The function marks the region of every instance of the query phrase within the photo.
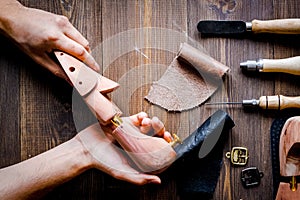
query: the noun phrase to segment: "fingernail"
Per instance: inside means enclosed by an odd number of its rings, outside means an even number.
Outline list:
[[[100,67],[98,63],[96,61],[95,64],[96,69],[94,69],[98,72],[100,72]]]
[[[151,120],[148,118],[144,118],[141,123],[142,126],[150,126],[151,124]]]
[[[155,184],[160,184],[161,182],[161,180],[159,179],[152,179],[148,181],[148,183]]]
[[[173,138],[170,133],[166,131],[164,135],[164,139],[169,143],[174,140],[173,139]]]

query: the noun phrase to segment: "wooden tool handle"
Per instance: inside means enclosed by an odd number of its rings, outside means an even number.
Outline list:
[[[282,110],[288,108],[300,108],[300,96],[294,97],[289,97],[281,95],[277,95],[275,96],[261,96],[259,99],[259,106],[263,109],[275,109]]]
[[[262,71],[265,72],[280,72],[292,74],[296,75],[300,75],[300,56],[296,56],[296,57],[287,58],[283,59],[263,59],[263,67]]]
[[[300,19],[279,19],[275,20],[268,20],[264,21],[260,20],[253,20],[252,23],[252,31],[256,33],[268,33],[287,34],[300,34]]]

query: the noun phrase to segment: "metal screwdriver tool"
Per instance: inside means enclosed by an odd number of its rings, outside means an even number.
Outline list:
[[[271,110],[282,110],[288,108],[300,108],[300,96],[295,97],[291,97],[280,95],[275,95],[273,96],[262,96],[258,99],[244,100],[241,102],[219,102],[207,103],[204,105],[209,105],[228,104],[240,104],[244,107],[259,107],[266,110],[270,109]]]

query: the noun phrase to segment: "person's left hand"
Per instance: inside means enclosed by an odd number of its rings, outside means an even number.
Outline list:
[[[103,130],[98,123],[85,129],[77,134],[75,138],[79,140],[83,145],[87,151],[87,154],[91,156],[92,166],[118,179],[133,183],[139,185],[150,183],[160,184],[161,180],[158,176],[142,173],[136,169],[132,167],[130,159],[122,149],[114,143],[114,139],[104,132],[108,131],[110,130]],[[133,124],[140,128],[140,131],[145,133],[151,128],[153,128],[156,134],[168,141],[172,140],[170,133],[164,130],[164,125],[159,119],[155,117],[151,119],[148,117],[146,113],[142,112],[137,114],[129,117],[131,118]]]
[[[20,4],[11,15],[6,22],[3,30],[7,36],[11,39],[27,54],[35,61],[42,66],[49,70],[56,75],[67,80],[69,80],[60,66],[49,57],[49,54],[56,50],[64,51],[82,61],[94,70],[99,71],[99,67],[90,53],[90,49],[88,41],[82,35],[69,21],[67,17],[32,8],[28,8]]]

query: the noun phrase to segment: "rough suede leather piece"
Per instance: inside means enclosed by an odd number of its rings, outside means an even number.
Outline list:
[[[217,89],[222,82],[222,77],[229,69],[228,67],[219,62],[195,48],[186,43],[183,43],[177,55],[161,78],[156,82],[154,82],[148,94],[145,98],[152,103],[160,106],[169,111],[182,111],[194,108],[194,107],[198,106],[209,98]]]

